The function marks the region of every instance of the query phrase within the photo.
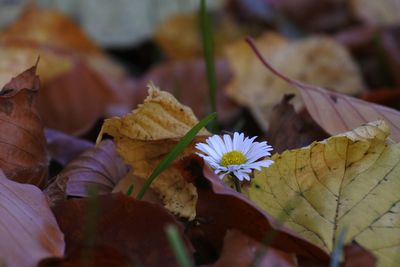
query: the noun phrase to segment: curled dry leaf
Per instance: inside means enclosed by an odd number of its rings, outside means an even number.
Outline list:
[[[129,170],[117,153],[114,143],[110,140],[104,140],[95,147],[88,150],[75,159],[70,162],[55,179],[45,191],[45,194],[49,197],[49,202],[53,205],[59,201],[64,199],[68,196],[83,197],[89,196],[88,195],[87,191],[88,187],[93,186],[96,188],[98,194],[107,194],[111,192],[120,179],[126,175]]]
[[[1,239],[0,246],[0,257],[2,264],[8,267],[32,267],[36,266],[37,262],[43,258],[53,256],[62,256],[64,251],[65,246],[63,236],[51,211],[42,192],[37,187],[30,185],[17,183],[8,179],[0,169],[0,235]]]
[[[257,43],[263,56],[267,57],[274,66],[291,77],[331,88],[336,91],[348,94],[356,94],[362,92],[364,86],[358,69],[347,51],[342,45],[327,37],[312,37],[297,41],[289,41],[274,33],[268,33],[257,39]],[[274,106],[280,102],[284,94],[297,94],[295,89],[271,73],[266,73],[259,61],[245,42],[241,41],[226,48],[226,54],[234,74],[234,78],[227,88],[227,93],[239,103],[250,108],[253,114],[263,128],[267,130],[269,126],[268,116]],[[304,106],[300,97],[296,96],[293,100],[293,105],[297,111]]]
[[[269,117],[271,123],[269,131],[266,134],[268,142],[273,146],[275,152],[279,153],[284,151],[284,150],[297,148],[309,145],[314,141],[322,140],[329,137],[311,118],[308,114],[299,114],[294,110],[293,106],[289,103],[293,95],[285,95],[280,104],[274,106]]]
[[[299,234],[327,251],[331,252],[339,234],[342,230],[346,228],[345,243],[354,240],[371,252],[378,258],[378,266],[393,266],[398,260],[399,242],[398,244],[400,213],[400,197],[398,193],[400,189],[400,144],[388,144],[386,139],[389,134],[389,127],[382,121],[369,124],[344,134],[332,137],[322,142],[316,142],[306,148],[286,151],[280,155],[276,153],[272,158],[275,162],[271,167],[256,172],[248,189],[248,197],[264,210],[275,217],[285,214],[286,218],[285,225]]]
[[[105,120],[100,133],[99,140],[105,134],[111,135],[114,139],[119,153],[123,158],[133,169],[133,174],[143,179],[147,178],[162,159],[174,146],[198,121],[190,108],[179,103],[171,94],[161,91],[150,83],[149,88],[149,96],[145,99],[144,103],[135,110],[121,118],[117,117]],[[195,208],[197,200],[197,195],[196,188],[182,176],[174,166],[171,167],[162,172],[152,184],[151,187],[156,193],[160,195],[166,208],[175,213],[181,216],[193,219],[195,215]],[[194,142],[185,149],[180,157],[192,153],[194,149]],[[209,134],[204,128],[197,135],[204,136]]]
[[[265,247],[262,243],[258,242],[251,238],[236,230],[228,230],[224,239],[224,246],[220,256],[216,263],[213,264],[212,267],[223,267],[227,266],[234,267],[251,266],[266,267],[270,266],[279,267],[298,267],[295,255],[286,253],[272,248]]]
[[[99,196],[95,203],[89,199],[69,200],[65,201],[53,209],[61,230],[65,233],[66,247],[66,261],[78,262],[83,259],[79,256],[85,253],[85,249],[92,249],[87,255],[93,255],[88,260],[92,263],[104,261],[106,255],[98,253],[98,249],[102,248],[120,261],[124,259],[131,263],[136,263],[142,266],[178,266],[175,257],[167,239],[164,229],[167,225],[173,225],[177,227],[181,237],[183,237],[183,227],[178,222],[175,217],[160,206],[143,201],[139,201],[121,194],[110,194],[112,195]],[[87,245],[87,226],[92,225],[95,230],[95,239],[91,245],[91,247]],[[89,209],[95,209],[98,211],[97,218],[89,218],[88,213]],[[193,252],[190,243],[184,238],[184,243],[188,252]],[[71,258],[71,253],[79,257],[78,259]],[[109,266],[114,266],[114,262]],[[98,254],[100,258],[95,257]]]
[[[354,14],[361,20],[366,23],[376,25],[389,25],[398,24],[400,21],[400,14],[399,16],[400,8],[400,2],[397,0],[386,0],[382,1],[366,0],[351,0],[350,3]]]
[[[40,114],[46,126],[72,134],[81,134],[87,131],[99,117],[103,115],[111,105],[130,105],[131,97],[128,89],[130,85],[123,70],[103,54],[99,48],[69,19],[55,11],[30,7],[22,12],[21,17],[0,33],[0,42],[1,50],[0,54],[2,75],[0,75],[0,83],[15,75],[15,69],[20,70],[32,65],[40,54],[41,62],[38,67],[38,73],[42,82],[42,88],[39,99]]]
[[[307,85],[287,77],[272,67],[262,56],[258,51],[253,42],[249,40],[251,46],[262,62],[272,73],[298,90],[303,100],[308,111],[315,121],[328,133],[332,135],[338,134],[345,131],[349,131],[357,127],[370,121],[384,119],[389,125],[391,129],[391,136],[396,142],[400,141],[400,112],[396,110],[379,105],[367,102],[356,98],[333,92],[330,92],[322,88],[310,85]]]
[[[38,113],[37,106],[37,95],[39,88],[39,80],[36,74],[36,67],[32,67],[11,80],[0,91],[0,138],[1,142],[0,151],[0,167],[4,172],[8,178],[24,183],[30,183],[39,186],[43,186],[47,175],[47,169],[48,163],[45,140],[42,122]]]
[[[50,159],[56,161],[62,165],[64,165],[74,159],[86,150],[92,148],[94,144],[86,140],[71,136],[53,129],[48,129],[48,128],[44,131],[47,143],[47,150],[49,154]]]
[[[291,254],[295,254],[300,258],[308,258],[318,262],[326,263],[329,259],[328,255],[318,247],[308,242],[303,238],[287,229],[283,227],[274,219],[255,205],[245,197],[223,184],[210,168],[204,165],[203,161],[198,157],[193,155],[182,159],[179,163],[184,176],[189,177],[195,182],[199,196],[199,198],[196,208],[196,219],[188,225],[187,232],[193,244],[198,252],[212,258],[212,255],[219,255],[223,246],[223,240],[228,229],[236,229],[256,240],[263,243],[266,239],[271,238],[270,246],[274,248]]]
[[[152,81],[165,90],[171,93],[183,104],[189,106],[197,117],[201,118],[206,116],[209,112],[209,92],[204,61],[199,59],[193,60],[169,62],[156,67],[143,77],[136,87],[136,91],[138,95],[135,95],[135,99],[138,104],[141,103],[147,94],[146,85],[148,81]],[[226,59],[217,59],[215,64],[217,83],[217,109],[219,122],[227,124],[236,118],[240,112],[240,108],[228,97],[223,89],[232,78],[232,73]]]

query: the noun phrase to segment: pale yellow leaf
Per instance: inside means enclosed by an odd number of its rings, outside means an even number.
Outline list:
[[[256,173],[248,189],[248,196],[268,213],[277,218],[285,214],[287,219],[285,225],[315,244],[331,252],[338,236],[342,229],[347,229],[345,243],[354,240],[378,257],[378,266],[396,266],[400,259],[399,253],[400,249],[399,237],[400,233],[400,144],[388,144],[383,137],[389,135],[388,126],[381,122],[377,122],[362,127],[344,135],[334,136],[322,142],[316,142],[305,148],[286,151],[280,155],[276,154],[272,158],[275,162],[272,166]]]

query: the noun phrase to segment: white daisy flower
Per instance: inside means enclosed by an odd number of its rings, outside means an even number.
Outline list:
[[[245,138],[243,133],[234,132],[233,138],[229,135],[225,134],[222,139],[219,135],[213,135],[206,140],[207,144],[203,143],[196,144],[196,148],[205,154],[197,153],[200,156],[214,169],[216,173],[222,180],[226,174],[231,174],[241,181],[246,180],[250,181],[250,177],[249,175],[253,169],[259,170],[263,167],[268,167],[274,162],[271,160],[266,160],[261,158],[272,155],[268,152],[274,149],[265,142],[254,142],[256,137],[251,138],[247,137]]]

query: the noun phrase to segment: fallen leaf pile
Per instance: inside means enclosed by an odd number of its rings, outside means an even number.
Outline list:
[[[39,110],[45,126],[63,131],[72,134],[81,134],[87,132],[98,119],[107,112],[107,108],[111,105],[130,105],[128,99],[129,95],[127,78],[122,68],[109,59],[72,21],[57,12],[33,7],[27,7],[16,22],[7,27],[0,35],[0,65],[1,71],[0,84],[4,84],[10,79],[29,67],[40,57],[40,63],[38,67],[38,74],[41,78],[43,87],[39,95]]]
[[[161,21],[152,9],[146,14],[154,23],[156,33],[135,45],[100,47],[74,21],[58,11],[27,4],[16,19],[0,30],[0,267],[151,266],[185,266],[183,258],[192,266],[219,267],[263,266],[296,267],[382,267],[397,266],[400,261],[400,52],[400,33],[399,4],[397,0],[374,1],[370,0],[332,1],[306,0],[226,0],[225,6],[210,12],[209,20],[215,52],[214,61],[203,49],[199,12],[179,13]],[[219,177],[197,152],[196,143],[209,142],[221,159],[237,146],[237,141],[223,146],[209,136],[230,135],[239,132],[272,145],[271,166],[249,173],[251,181],[242,181],[235,187]],[[213,96],[216,100],[216,119],[196,134],[193,139],[153,181],[141,199],[141,191],[169,154],[203,118],[210,118]],[[109,21],[135,28],[141,25],[137,18],[126,19],[122,14]],[[215,81],[210,78],[209,62],[215,66]],[[101,12],[102,4],[97,4],[95,12]],[[182,11],[187,2],[178,1]],[[217,87],[215,93],[208,88],[213,84]],[[73,5],[74,12],[79,10],[80,4]],[[171,228],[177,234],[171,239]]]

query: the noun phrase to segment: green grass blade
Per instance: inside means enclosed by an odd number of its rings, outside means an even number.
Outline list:
[[[144,183],[136,198],[138,199],[142,199],[151,184],[161,172],[163,172],[173,161],[190,143],[201,129],[203,128],[216,118],[216,114],[215,112],[202,119],[199,123],[198,123],[190,130],[186,134],[179,142],[163,159],[157,166],[152,173]]]
[[[347,230],[346,228],[343,228],[340,232],[333,251],[331,255],[331,258],[329,267],[339,267],[341,266],[342,256],[343,254],[344,240]]]
[[[168,240],[177,260],[180,267],[192,267],[193,265],[187,254],[187,252],[181,239],[179,235],[178,231],[176,227],[172,225],[168,225],[165,229],[165,231],[167,235]]]
[[[84,233],[84,246],[82,250],[81,257],[81,266],[89,267],[93,266],[94,247],[96,240],[97,226],[98,220],[100,213],[100,209],[98,197],[98,188],[91,186],[87,187],[88,196],[89,194],[88,200]]]
[[[127,196],[131,196],[133,192],[134,188],[134,184],[131,184],[128,189],[127,192]]]
[[[217,94],[217,84],[215,66],[214,51],[214,47],[213,36],[209,19],[207,12],[206,4],[206,0],[201,0],[200,7],[200,26],[202,39],[204,60],[205,62],[206,70],[209,92],[210,103],[212,112],[216,112],[217,102],[216,96]],[[217,121],[210,125],[212,133],[218,132],[218,125]]]

